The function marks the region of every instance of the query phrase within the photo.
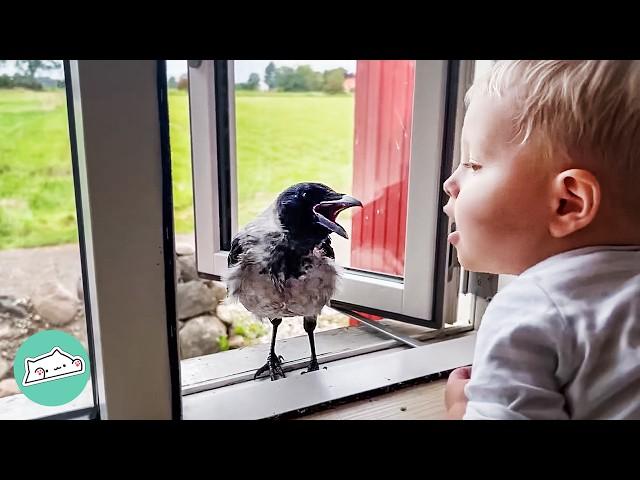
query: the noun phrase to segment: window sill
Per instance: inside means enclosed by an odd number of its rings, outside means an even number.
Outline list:
[[[35,403],[23,394],[17,394],[6,397],[0,399],[0,420],[22,420],[79,418],[90,418],[91,412],[94,408],[93,399],[92,384],[89,380],[82,393],[75,399],[69,403],[56,407],[45,406]]]
[[[382,324],[392,324],[394,331],[421,341],[427,341],[423,347],[411,348],[367,328],[344,328],[317,333],[318,360],[321,365],[320,371],[302,375],[309,360],[308,341],[306,337],[295,337],[278,342],[278,352],[288,360],[282,365],[288,377],[272,383],[268,378],[252,381],[255,370],[264,363],[269,347],[265,344],[182,361],[183,397],[183,419],[255,419],[272,417],[442,372],[471,363],[476,333],[460,327],[450,327],[440,332],[386,320]],[[0,420],[11,419],[20,420],[54,418],[91,418],[94,407],[90,381],[82,394],[69,404],[56,407],[47,407],[34,403],[21,393],[0,399]]]
[[[476,333],[470,332],[453,338],[445,339],[436,339],[418,348],[394,348],[330,362],[325,364],[319,371],[301,375],[304,368],[291,370],[287,377],[273,382],[268,379],[231,384],[222,387],[183,396],[183,418],[187,420],[204,419],[208,420],[235,419],[264,419],[292,412],[378,389],[451,370],[460,366],[472,364]]]
[[[269,344],[260,344],[188,359],[181,361],[182,393],[187,395],[253,380],[254,373],[265,361],[269,352]],[[365,325],[358,328],[350,327],[339,328],[316,333],[316,345],[317,357],[320,364],[403,346],[404,344]],[[306,367],[310,358],[308,339],[305,335],[279,340],[276,345],[276,353],[284,357],[283,370],[287,372]],[[472,329],[472,327],[450,326],[441,331],[429,329],[391,320],[381,320],[378,324],[391,330],[395,333],[422,342],[432,340],[436,338],[453,336]]]

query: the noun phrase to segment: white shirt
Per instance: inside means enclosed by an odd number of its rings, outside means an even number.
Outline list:
[[[471,378],[465,389],[468,403],[464,419],[640,419],[640,246],[624,247],[600,246],[582,248],[555,255],[529,268],[497,294],[487,308],[478,333]]]

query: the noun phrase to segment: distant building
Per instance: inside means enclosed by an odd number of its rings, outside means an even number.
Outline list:
[[[347,73],[343,82],[343,88],[345,92],[351,93],[355,92],[356,82],[355,74],[351,73]]]

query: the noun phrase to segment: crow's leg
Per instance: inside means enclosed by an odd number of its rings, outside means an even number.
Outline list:
[[[313,371],[319,370],[319,366],[317,360],[315,348],[314,333],[315,327],[316,329],[317,317],[315,316],[304,316],[304,328],[308,335],[309,339],[311,354],[311,360],[306,371],[301,373],[307,373]]]
[[[275,345],[278,327],[282,321],[282,318],[270,319],[273,326],[270,352],[266,363],[261,368],[257,370],[254,376],[254,380],[268,370],[272,381],[278,379],[279,376],[286,378],[282,368],[281,363],[284,360],[282,356],[278,356],[275,352]]]

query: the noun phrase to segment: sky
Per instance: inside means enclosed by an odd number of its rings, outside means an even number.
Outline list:
[[[307,64],[317,71],[322,71],[341,67],[346,69],[349,73],[355,73],[356,60],[235,60],[234,69],[236,83],[246,82],[251,73],[258,73],[262,80],[266,66],[272,61],[278,66],[290,66],[295,68],[297,66]],[[186,60],[167,60],[167,68],[168,76],[174,76],[178,79],[181,74],[185,74],[187,69],[186,64]]]
[[[42,70],[37,72],[36,76],[47,76],[61,81],[64,77],[62,66],[60,69],[52,70]],[[15,67],[15,60],[7,60],[6,64],[0,67],[0,75],[6,74],[7,75],[13,75],[18,71]]]
[[[264,71],[267,65],[272,61],[278,66],[288,66],[295,67],[299,65],[307,64],[317,71],[322,71],[340,67],[344,68],[351,73],[355,73],[356,60],[236,60],[234,67],[236,83],[246,82],[250,74],[254,72],[259,74],[261,80],[264,76]],[[174,76],[177,80],[182,74],[186,74],[187,70],[187,60],[167,60],[167,73],[168,77]],[[13,60],[9,60],[5,66],[0,68],[0,75],[5,74],[12,75],[16,72],[15,65]],[[60,68],[59,70],[39,71],[38,76],[44,75],[56,79],[63,79],[63,72]]]

